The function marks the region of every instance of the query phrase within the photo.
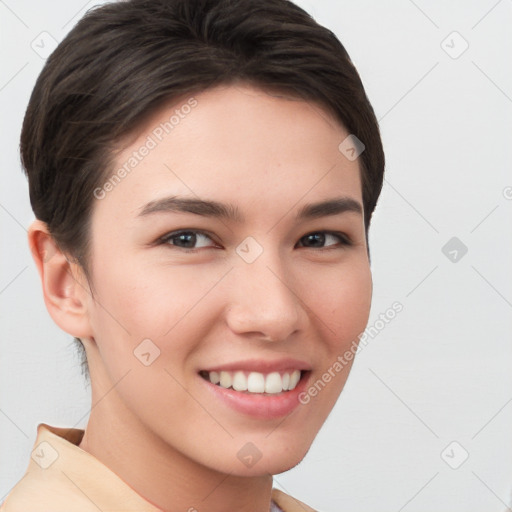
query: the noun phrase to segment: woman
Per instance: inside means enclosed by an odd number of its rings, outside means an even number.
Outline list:
[[[1,511],[157,511],[300,511],[313,509],[273,487],[272,476],[296,466],[304,457],[344,387],[353,359],[353,350],[368,321],[372,292],[368,238],[371,217],[383,184],[384,158],[377,121],[358,75],[340,41],[298,7],[285,0],[130,0],[101,6],[87,13],[49,57],[30,98],[21,135],[21,154],[36,219],[29,228],[29,244],[40,275],[46,306],[56,324],[76,339],[92,384],[92,407],[86,430],[40,424],[27,472],[5,500]]]

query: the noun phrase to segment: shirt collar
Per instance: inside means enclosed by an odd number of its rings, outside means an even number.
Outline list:
[[[37,429],[37,434],[27,470],[24,476],[12,490],[4,504],[9,512],[9,503],[28,506],[39,503],[41,496],[51,496],[53,510],[65,510],[71,501],[75,512],[98,510],[105,512],[118,512],[121,505],[123,512],[162,512],[159,508],[152,504],[141,496],[116,474],[91,454],[78,446],[84,435],[84,429],[58,427],[39,422]],[[297,510],[315,512],[311,508],[278,490],[272,489],[272,499],[283,511],[290,512]]]
[[[162,512],[158,508],[142,497],[116,474],[95,457],[78,446],[84,434],[84,429],[55,427],[41,422],[37,428],[37,435],[27,471],[20,483],[25,487],[21,492],[36,497],[40,491],[45,496],[55,496],[56,505],[73,503],[73,511],[91,510],[91,506],[103,511],[118,511],[120,506],[128,512]]]

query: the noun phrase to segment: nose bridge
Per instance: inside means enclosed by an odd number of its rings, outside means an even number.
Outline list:
[[[259,254],[255,257],[257,246],[250,240],[247,247],[240,243],[237,253],[245,248],[236,264],[236,277],[235,292],[229,320],[232,329],[238,332],[258,332],[272,341],[277,341],[285,339],[298,328],[301,315],[301,303],[290,279],[291,272],[286,269],[285,264],[277,249],[268,247],[259,249]],[[246,258],[247,254],[251,254],[251,258]]]

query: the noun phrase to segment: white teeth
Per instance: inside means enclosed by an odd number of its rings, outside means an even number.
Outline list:
[[[234,374],[232,386],[234,390],[239,391],[245,391],[249,388],[248,387],[247,379],[245,375],[242,371],[238,371]]]
[[[209,376],[210,382],[214,384],[218,384],[220,381],[220,376],[218,372],[209,372]]]
[[[259,372],[251,372],[247,374],[242,371],[228,372],[230,371],[208,372],[208,378],[212,384],[217,384],[224,388],[232,388],[236,391],[242,392],[275,394],[295,389],[301,377],[301,370],[294,370],[293,372],[280,374],[279,372],[272,372],[268,374],[264,374]]]
[[[300,379],[300,375],[301,375],[299,370],[294,370],[290,376],[289,389],[294,389],[297,385]]]
[[[247,382],[247,387],[249,392],[256,393],[263,393],[265,390],[265,376],[261,373],[255,372],[251,372],[248,377]]]
[[[229,372],[221,371],[220,374],[220,386],[224,388],[228,388],[231,387],[232,383],[232,378],[230,373]]]
[[[289,390],[290,376],[288,373],[284,373],[282,377],[282,386],[283,390]]]
[[[280,393],[283,389],[281,375],[277,372],[273,372],[268,375],[265,380],[265,392],[273,394],[274,393]]]

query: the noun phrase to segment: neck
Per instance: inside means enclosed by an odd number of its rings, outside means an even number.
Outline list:
[[[272,486],[272,475],[249,477],[242,477],[226,474],[205,466],[189,458],[166,442],[147,427],[127,408],[104,372],[95,375],[91,372],[92,400],[93,406],[84,435],[79,447],[88,452],[104,464],[149,503],[166,512],[176,512],[206,510],[210,512],[223,512],[227,510],[236,510],[240,512],[268,512],[270,507]]]

